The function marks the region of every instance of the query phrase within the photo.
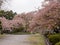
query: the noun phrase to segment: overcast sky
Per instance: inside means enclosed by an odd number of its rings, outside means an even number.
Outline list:
[[[41,2],[44,0],[11,0],[10,4],[8,4],[9,8],[8,6],[9,9],[14,11],[15,12],[20,13],[24,12],[28,12],[36,10],[38,7],[41,8]],[[5,7],[7,7],[6,5]]]

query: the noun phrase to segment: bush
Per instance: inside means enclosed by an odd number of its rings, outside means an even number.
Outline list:
[[[59,42],[54,45],[60,45],[60,42]]]
[[[49,31],[46,31],[44,34],[45,38],[46,37],[49,35]]]
[[[24,28],[25,27],[21,27],[17,28],[14,28],[12,32],[10,33],[22,32],[23,32]]]
[[[55,35],[51,35],[48,37],[50,41],[53,45],[56,45],[54,44],[60,41],[60,34],[53,34]]]

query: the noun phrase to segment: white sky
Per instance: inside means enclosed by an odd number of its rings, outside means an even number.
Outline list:
[[[9,9],[14,11],[15,12],[20,13],[24,12],[28,12],[36,10],[38,7],[41,8],[41,2],[44,0],[11,0],[10,5],[8,5],[9,7],[8,6]]]

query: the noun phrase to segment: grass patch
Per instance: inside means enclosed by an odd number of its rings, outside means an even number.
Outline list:
[[[19,35],[26,35],[31,33],[27,32],[15,32],[17,33],[12,33],[10,34]]]
[[[44,37],[43,36],[39,34],[34,34],[36,35],[32,35],[29,39],[31,44],[34,45],[45,45]]]
[[[4,35],[6,34],[1,35],[0,33],[0,39],[6,36]]]

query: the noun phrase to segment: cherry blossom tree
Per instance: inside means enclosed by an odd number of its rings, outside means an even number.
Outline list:
[[[58,0],[54,1],[56,0],[45,0],[50,2],[47,3],[49,4],[44,5],[44,8],[39,10],[38,11],[34,18],[31,22],[29,26],[30,27],[30,31],[35,31],[35,29],[38,31],[40,31],[35,28],[39,27],[40,30],[51,30],[59,25],[60,25],[60,2],[59,4]]]

